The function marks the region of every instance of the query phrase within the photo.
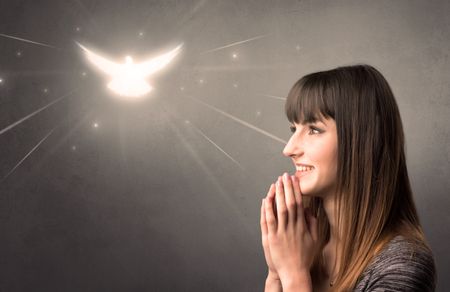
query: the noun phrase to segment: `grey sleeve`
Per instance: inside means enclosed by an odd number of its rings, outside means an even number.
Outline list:
[[[436,275],[434,260],[430,251],[414,248],[411,245],[400,242],[391,245],[370,265],[366,275],[370,275],[361,291],[375,292],[382,291],[435,291]]]

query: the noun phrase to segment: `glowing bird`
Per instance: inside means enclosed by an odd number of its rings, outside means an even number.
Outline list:
[[[128,56],[125,57],[125,63],[122,64],[113,62],[88,49],[79,43],[77,43],[83,50],[88,60],[99,69],[103,72],[111,76],[112,80],[108,84],[108,88],[121,96],[130,97],[139,97],[144,95],[151,91],[152,87],[147,83],[146,78],[163,68],[170,63],[181,50],[182,44],[168,52],[140,63],[134,63],[132,57]]]

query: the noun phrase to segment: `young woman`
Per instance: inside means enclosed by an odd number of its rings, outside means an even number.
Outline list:
[[[292,135],[282,153],[291,158],[296,168],[295,175],[290,176],[286,173],[270,186],[268,193],[261,206],[261,221],[262,243],[268,268],[265,291],[434,291],[436,279],[435,266],[432,253],[425,239],[414,203],[407,170],[404,148],[404,135],[398,107],[389,85],[379,71],[368,65],[355,65],[309,74],[300,79],[289,92],[285,106],[286,115],[291,124]]]

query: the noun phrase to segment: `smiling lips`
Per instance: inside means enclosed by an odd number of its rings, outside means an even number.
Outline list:
[[[296,168],[296,174],[299,176],[303,176],[309,174],[313,169],[314,171],[314,167],[310,166],[302,165],[298,165],[297,163]]]

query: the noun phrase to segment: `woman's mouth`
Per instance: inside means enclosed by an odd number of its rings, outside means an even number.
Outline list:
[[[301,177],[306,175],[310,173],[314,170],[314,167],[306,166],[298,166],[297,164],[296,169],[296,175],[297,177]]]

